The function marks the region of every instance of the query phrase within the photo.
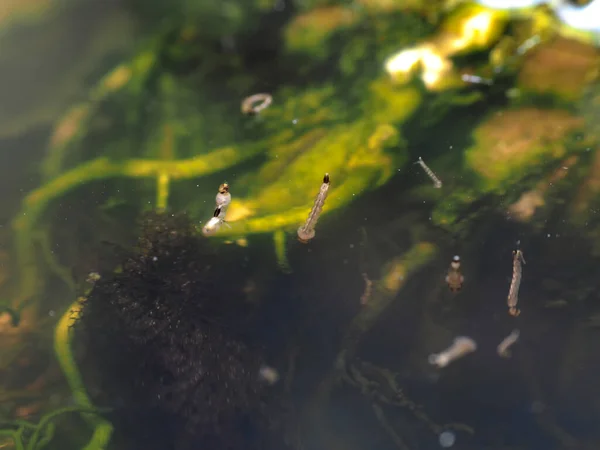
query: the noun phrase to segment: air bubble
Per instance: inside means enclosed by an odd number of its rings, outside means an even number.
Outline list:
[[[448,448],[453,446],[455,442],[455,436],[453,432],[449,431],[443,431],[439,436],[439,442],[442,448]]]

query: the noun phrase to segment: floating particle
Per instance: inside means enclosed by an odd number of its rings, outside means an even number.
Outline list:
[[[259,378],[263,381],[267,382],[267,383],[272,385],[276,383],[279,379],[279,374],[277,370],[271,367],[267,366],[262,366],[260,369],[259,374]]]
[[[86,280],[87,283],[92,284],[93,284],[101,278],[101,276],[99,273],[95,272],[90,272],[87,277]]]
[[[455,435],[453,432],[449,431],[443,431],[439,436],[439,440],[440,446],[444,448],[448,448],[453,446],[455,442]]]

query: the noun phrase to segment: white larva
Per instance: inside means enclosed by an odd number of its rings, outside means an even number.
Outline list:
[[[424,170],[426,173],[432,180],[435,188],[440,188],[442,187],[442,183],[441,181],[434,173],[424,162],[420,156],[419,158],[415,164],[419,164]]]
[[[229,191],[229,186],[226,182],[219,186],[218,192],[215,198],[216,208],[212,217],[202,229],[203,234],[206,236],[214,235],[221,227],[225,222],[224,221],[227,209],[231,201],[231,195]]]
[[[500,356],[506,358],[510,357],[510,347],[519,340],[520,333],[518,329],[515,329],[506,337],[503,340],[497,347],[497,351]]]
[[[455,338],[452,345],[445,350],[439,353],[430,355],[428,360],[430,364],[435,365],[439,368],[442,368],[446,366],[451,362],[476,350],[477,349],[477,345],[474,340],[468,337],[460,336]]]

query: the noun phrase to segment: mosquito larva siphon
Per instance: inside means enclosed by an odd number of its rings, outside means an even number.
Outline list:
[[[297,230],[299,242],[306,243],[315,237],[315,227],[323,208],[325,201],[327,197],[330,184],[330,178],[328,172],[324,176],[323,181],[318,194],[314,202],[314,204],[304,225]]]
[[[420,156],[415,163],[415,164],[419,164],[424,170],[426,173],[431,179],[435,188],[441,188],[442,186],[442,182],[435,174],[424,162]]]

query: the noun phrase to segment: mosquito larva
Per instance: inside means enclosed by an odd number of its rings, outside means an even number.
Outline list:
[[[314,202],[314,204],[304,225],[297,230],[299,241],[305,243],[315,237],[315,227],[318,220],[327,197],[330,184],[330,178],[328,172],[324,176],[323,181],[318,194]]]
[[[360,300],[361,305],[366,305],[371,297],[372,293],[373,285],[373,281],[371,280],[370,279],[366,273],[363,273],[362,276],[365,282],[365,288]]]
[[[464,277],[460,270],[461,261],[459,256],[455,255],[453,258],[447,273],[445,280],[449,287],[451,292],[459,292],[461,289],[464,281]]]
[[[507,300],[507,304],[509,309],[509,314],[513,316],[517,316],[520,314],[520,310],[517,309],[518,298],[518,294],[520,286],[522,274],[522,264],[526,264],[521,250],[517,250],[513,252],[513,273]]]
[[[267,108],[272,102],[272,95],[265,93],[259,93],[250,96],[246,98],[242,101],[241,108],[242,113],[248,115],[254,115],[258,114],[263,110]]]
[[[516,343],[519,338],[520,333],[518,329],[515,329],[506,337],[503,340],[498,346],[497,351],[500,356],[505,358],[510,357],[510,347],[515,343]]]
[[[226,210],[231,202],[231,195],[229,191],[229,187],[228,183],[224,183],[219,186],[218,192],[215,198],[216,206],[217,208],[221,208],[222,210]]]
[[[435,174],[424,162],[420,156],[415,163],[415,164],[419,164],[424,170],[426,173],[431,179],[435,188],[441,188],[442,186],[442,182]]]
[[[219,186],[218,192],[215,198],[216,208],[213,214],[213,216],[202,229],[204,235],[208,236],[216,233],[224,223],[225,215],[231,201],[231,195],[229,191],[229,186],[226,182]]]
[[[430,364],[435,365],[439,368],[445,367],[451,362],[469,353],[473,352],[477,349],[477,345],[475,341],[468,337],[460,336],[455,338],[452,345],[445,350],[439,353],[430,355],[428,360]]]

